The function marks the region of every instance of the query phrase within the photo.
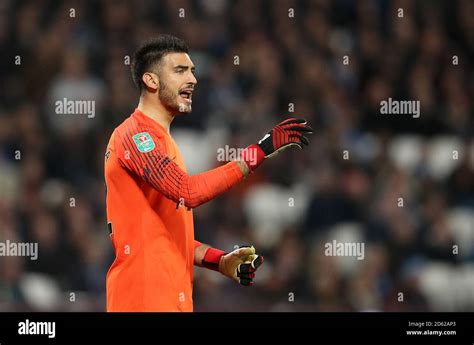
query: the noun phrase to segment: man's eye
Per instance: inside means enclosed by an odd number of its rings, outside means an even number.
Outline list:
[[[184,70],[182,69],[178,70],[177,69],[177,73],[183,74],[184,72]]]

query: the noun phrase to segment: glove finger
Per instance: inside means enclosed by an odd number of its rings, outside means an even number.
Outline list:
[[[238,273],[250,273],[254,272],[262,265],[264,261],[264,257],[260,255],[255,255],[255,256],[250,262],[246,262],[239,265],[238,269]]]
[[[255,272],[256,268],[252,267],[252,263],[250,262],[248,263],[243,263],[239,265],[237,269],[237,273],[238,275],[243,273],[244,274],[251,273]]]
[[[249,273],[239,273],[238,276],[239,278],[248,279],[253,279],[255,277],[255,273],[253,272]]]
[[[284,121],[279,124],[280,126],[290,124],[301,124],[306,123],[306,121],[305,119],[297,118],[290,118]]]
[[[300,149],[303,149],[303,145],[309,145],[303,141],[302,138],[303,137],[302,135],[292,134],[288,136],[290,137],[288,138],[292,139],[296,138],[296,140],[292,140],[291,143],[295,145],[299,146]],[[306,142],[308,142],[307,139]]]
[[[287,130],[291,130],[301,132],[313,133],[313,129],[309,126],[292,126],[284,129]]]
[[[303,144],[308,145],[309,145],[309,141],[307,137],[303,136],[301,136],[300,139]]]
[[[240,284],[244,286],[252,286],[253,284],[253,280],[251,279],[241,278],[239,281]]]
[[[297,138],[299,142],[299,143],[304,144],[300,146],[302,146],[307,145],[305,146],[309,145],[309,139],[306,137],[300,134],[297,135],[293,134],[288,137],[290,138]]]
[[[251,265],[255,270],[262,265],[264,261],[264,257],[260,255],[252,261]]]

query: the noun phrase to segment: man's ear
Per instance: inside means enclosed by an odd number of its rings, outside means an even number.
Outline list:
[[[147,72],[143,74],[142,79],[143,82],[149,91],[154,92],[159,89],[159,80],[158,76],[154,73]]]

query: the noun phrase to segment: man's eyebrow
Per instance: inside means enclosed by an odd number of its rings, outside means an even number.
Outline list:
[[[186,70],[190,68],[190,66],[184,65],[178,65],[173,68],[175,69],[182,69]],[[191,71],[195,71],[195,66],[191,66]]]

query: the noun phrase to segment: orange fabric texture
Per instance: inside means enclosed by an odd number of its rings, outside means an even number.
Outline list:
[[[137,109],[131,116],[115,129],[108,143],[105,165],[105,174],[107,193],[107,221],[112,232],[110,236],[115,251],[116,257],[107,274],[107,311],[193,311],[192,292],[194,249],[201,244],[194,240],[194,230],[192,209],[224,192],[243,179],[243,175],[236,163],[232,162],[200,174],[188,176],[180,150],[170,134],[160,125]]]

